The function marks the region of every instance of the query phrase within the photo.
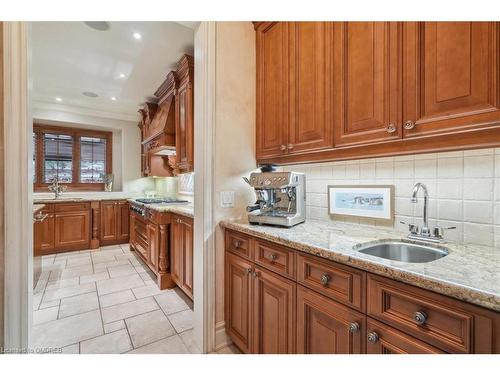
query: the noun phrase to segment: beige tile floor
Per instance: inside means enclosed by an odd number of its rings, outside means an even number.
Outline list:
[[[33,307],[33,347],[59,353],[87,354],[142,353],[174,354],[183,353],[200,353],[192,341],[193,321],[192,302],[178,289],[160,291],[155,282],[154,276],[129,248],[128,244],[47,256],[42,257],[42,274],[38,283],[34,290]],[[235,352],[228,349],[224,352]]]

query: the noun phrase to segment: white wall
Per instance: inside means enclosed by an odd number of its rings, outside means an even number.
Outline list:
[[[49,123],[61,126],[78,127],[97,130],[109,131],[113,131],[113,148],[112,153],[113,163],[114,185],[113,190],[134,193],[142,193],[143,190],[155,190],[155,184],[152,178],[141,178],[140,151],[140,130],[137,126],[137,122],[128,121],[108,118],[86,114],[75,113],[71,107],[54,105],[48,107],[35,102],[33,108],[33,117],[35,122]]]
[[[429,189],[429,221],[431,225],[456,226],[458,229],[445,231],[445,238],[452,241],[500,247],[500,148],[491,149],[438,153],[328,163],[288,166],[282,169],[306,173],[307,185],[307,218],[329,221],[332,220],[328,214],[327,185],[337,184],[341,185],[352,184],[388,184],[395,185],[395,228],[407,232],[407,226],[400,224],[400,221],[422,223],[422,199],[416,204],[411,203],[410,198],[414,184],[422,181]],[[349,219],[350,222],[372,225],[382,225],[375,220],[363,219]]]
[[[216,29],[216,56],[215,131],[214,186],[215,190],[214,217],[216,223],[229,219],[240,219],[246,216],[246,205],[255,199],[254,193],[242,179],[242,176],[248,176],[250,172],[256,168],[255,151],[255,117],[256,97],[255,78],[256,74],[255,33],[252,23],[248,22],[217,22]],[[216,324],[224,321],[224,241],[222,228],[217,227],[215,232],[216,248]],[[219,196],[221,191],[235,191],[235,204],[233,208],[221,208]]]

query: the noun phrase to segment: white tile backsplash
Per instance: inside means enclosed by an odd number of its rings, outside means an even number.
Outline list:
[[[395,220],[394,227],[406,232],[408,227],[398,222],[421,222],[423,198],[416,204],[411,203],[410,198],[414,183],[419,182],[426,184],[430,194],[429,209],[429,219],[432,225],[438,224],[444,227],[457,226],[456,230],[445,231],[445,236],[448,240],[466,243],[483,244],[500,248],[500,148],[415,155],[314,164],[309,164],[284,167],[284,170],[291,170],[306,173],[307,209],[307,217],[322,220],[332,220],[328,213],[327,185],[391,184],[395,186]],[[344,221],[376,226],[385,225],[372,219],[345,218]]]

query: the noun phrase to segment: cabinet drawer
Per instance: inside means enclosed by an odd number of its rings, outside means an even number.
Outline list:
[[[253,257],[250,238],[240,233],[226,230],[225,236],[226,250],[243,257],[252,260]]]
[[[72,203],[61,203],[55,204],[55,211],[57,212],[78,211],[89,210],[90,208],[90,203],[88,202],[76,202]]]
[[[257,240],[256,238],[254,249],[254,262],[270,270],[288,277],[295,279],[296,272],[295,271],[295,253],[294,251],[278,245],[265,241]]]
[[[437,348],[431,346],[422,341],[407,335],[399,331],[373,319],[368,318],[367,323],[367,335],[366,354],[442,354],[444,352]]]
[[[370,315],[448,352],[455,353],[473,353],[472,337],[474,329],[474,314],[466,310],[462,304],[443,296],[439,295],[373,275],[369,275],[367,286],[368,303],[367,312]]]
[[[297,254],[297,278],[298,282],[333,299],[362,311],[365,311],[364,287],[365,283],[366,273],[356,269],[314,257],[301,254]]]

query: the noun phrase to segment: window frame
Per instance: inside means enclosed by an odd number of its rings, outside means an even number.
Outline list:
[[[34,192],[49,192],[48,187],[51,183],[44,183],[44,153],[43,134],[47,133],[69,135],[73,136],[72,151],[72,183],[61,183],[61,185],[67,186],[67,191],[104,191],[104,183],[83,183],[79,182],[80,178],[81,158],[80,137],[89,137],[102,138],[106,139],[106,174],[112,173],[112,132],[91,130],[87,129],[55,126],[35,123],[33,126],[33,131],[36,135],[35,150],[33,151],[35,155],[35,170],[36,180],[33,185]]]

